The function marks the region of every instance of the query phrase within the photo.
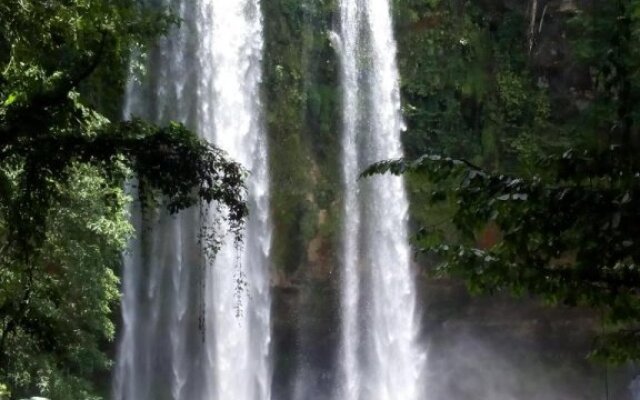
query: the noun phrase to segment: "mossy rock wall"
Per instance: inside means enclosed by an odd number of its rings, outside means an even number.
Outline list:
[[[331,369],[338,343],[339,310],[338,306],[337,257],[340,244],[340,235],[342,179],[340,173],[341,98],[337,57],[329,41],[329,32],[332,28],[337,4],[334,0],[271,0],[263,3],[265,27],[265,68],[264,103],[269,140],[274,232],[272,253],[274,292],[275,382],[274,395],[279,398],[292,398],[302,374],[320,375]],[[317,378],[318,385],[327,389],[332,386],[331,379]]]

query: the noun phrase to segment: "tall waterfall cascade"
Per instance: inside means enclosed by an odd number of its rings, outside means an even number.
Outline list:
[[[408,204],[403,179],[390,176],[382,176],[359,181],[358,174],[367,166],[377,161],[401,157],[403,153],[400,138],[403,125],[400,107],[399,75],[396,63],[396,51],[389,0],[340,0],[340,31],[335,40],[341,58],[344,114],[343,121],[343,174],[345,187],[342,271],[342,315],[341,384],[336,396],[336,400],[416,400],[424,398],[420,383],[427,357],[418,342],[420,326],[417,317],[417,295],[411,269],[411,259],[407,228]]]
[[[221,148],[251,172],[247,182],[251,214],[247,222],[242,246],[238,247],[231,238],[223,242],[214,262],[206,256],[199,239],[202,223],[224,232],[226,227],[212,211],[188,210],[175,217],[160,213],[142,218],[139,210],[132,211],[138,234],[126,257],[123,275],[123,326],[115,379],[114,398],[120,400],[269,400],[271,396],[270,340],[271,332],[268,258],[271,242],[266,138],[261,119],[260,84],[262,77],[263,29],[259,0],[164,0],[166,4],[184,20],[179,31],[163,39],[149,56],[148,78],[143,84],[131,80],[126,101],[126,114],[142,116],[163,123],[173,120],[182,122],[198,131],[200,136]]]

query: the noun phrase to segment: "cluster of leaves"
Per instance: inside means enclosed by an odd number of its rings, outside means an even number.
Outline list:
[[[442,100],[441,89],[422,88],[435,93],[440,111],[452,105],[478,111],[479,124],[469,126],[462,112],[451,119],[466,128],[461,131],[444,130],[460,141],[476,127],[485,139],[491,131],[497,138],[495,152],[462,151],[439,140],[436,133],[428,132],[423,135],[434,146],[427,152],[449,156],[424,155],[412,161],[401,160],[382,162],[364,172],[365,176],[378,173],[407,174],[413,184],[414,196],[424,202],[413,207],[443,207],[450,211],[454,233],[424,225],[417,238],[420,249],[444,260],[435,272],[464,278],[473,290],[484,292],[509,291],[516,294],[534,294],[554,304],[591,307],[601,311],[605,326],[593,354],[615,362],[640,359],[640,255],[637,244],[640,240],[640,164],[634,156],[639,143],[638,113],[640,56],[634,43],[640,33],[640,2],[635,0],[597,2],[563,19],[572,61],[563,65],[579,76],[572,78],[579,83],[569,91],[561,86],[545,89],[534,83],[555,76],[566,79],[565,71],[543,69],[526,39],[527,25],[522,17],[514,30],[507,29],[508,19],[498,24],[485,9],[468,28],[477,33],[465,42],[474,45],[465,54],[475,55],[477,61],[486,60],[483,79],[492,85],[485,92],[475,91],[471,103],[465,100],[465,75],[453,76],[450,82],[456,101],[451,103]],[[448,44],[461,33],[459,27],[443,25],[448,13],[438,1],[427,1],[425,16],[439,16],[427,33],[410,40],[430,41],[435,34]],[[493,44],[490,57],[483,59],[478,51],[488,46],[473,42],[484,32]],[[410,102],[422,101],[420,87],[410,80],[406,85]],[[433,114],[437,125],[448,120],[441,113]],[[429,110],[428,105],[415,108],[421,113]],[[426,43],[432,51],[442,45]],[[471,13],[457,21],[473,18]],[[419,74],[408,76],[419,80]]]
[[[114,273],[119,263],[119,255],[131,233],[125,206],[129,200],[118,188],[114,188],[95,168],[78,165],[71,168],[67,181],[55,183],[56,195],[48,209],[42,247],[30,255],[28,259],[17,258],[8,247],[3,247],[0,276],[0,314],[2,318],[2,337],[3,381],[8,383],[16,395],[39,393],[61,399],[92,398],[92,389],[88,380],[94,373],[109,367],[110,363],[101,350],[102,345],[113,338],[115,328],[110,317],[110,309],[118,299],[118,281]],[[3,217],[2,234],[7,235],[9,221]],[[3,246],[7,244],[7,237],[3,236]]]
[[[21,0],[0,2],[0,378],[15,395],[39,393],[58,399],[93,398],[92,376],[110,365],[101,350],[104,342],[112,339],[114,329],[109,314],[118,296],[115,273],[131,229],[126,219],[127,199],[123,190],[126,181],[135,175],[140,185],[141,201],[148,206],[165,205],[173,213],[205,201],[223,208],[238,239],[247,210],[245,202],[244,170],[220,150],[203,142],[179,123],[161,127],[141,120],[110,121],[82,93],[91,93],[97,82],[122,92],[131,48],[141,51],[176,22],[166,11],[148,8],[136,0],[75,0],[55,1]],[[119,104],[113,97],[108,101]]]
[[[0,399],[4,400],[11,395],[7,388],[6,385],[2,384],[0,384]]]
[[[365,175],[388,172],[426,175],[436,188],[428,194],[433,204],[454,201],[456,210],[452,220],[460,235],[457,241],[445,241],[441,231],[423,229],[416,238],[421,251],[437,253],[445,261],[436,268],[437,274],[458,276],[466,280],[474,292],[489,292],[510,291],[517,294],[535,293],[552,304],[593,307],[604,311],[611,328],[611,336],[603,338],[601,354],[616,360],[640,357],[640,341],[628,342],[624,352],[614,354],[622,349],[608,347],[608,341],[627,334],[640,322],[640,299],[636,290],[640,284],[640,253],[637,244],[640,239],[640,168],[630,169],[623,163],[619,147],[598,154],[568,151],[560,156],[550,156],[544,159],[544,168],[558,172],[554,177],[536,175],[528,178],[491,174],[465,161],[435,156],[424,156],[414,161],[393,161],[376,164],[366,171]],[[489,242],[484,241],[487,230],[493,230],[495,237]]]

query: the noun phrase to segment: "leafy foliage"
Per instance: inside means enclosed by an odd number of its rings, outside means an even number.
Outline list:
[[[526,179],[488,173],[463,160],[426,156],[412,162],[398,161],[383,162],[370,167],[363,175],[389,172],[426,175],[437,188],[450,187],[445,191],[436,190],[430,193],[432,203],[455,201],[456,211],[452,220],[460,234],[459,241],[443,243],[441,232],[422,230],[417,238],[422,250],[435,252],[446,261],[437,268],[437,273],[462,277],[477,291],[490,292],[508,290],[517,294],[534,293],[553,304],[594,307],[604,311],[611,330],[610,334],[602,338],[598,354],[616,360],[637,359],[639,346],[633,328],[637,325],[640,309],[637,288],[640,283],[639,253],[636,244],[640,238],[637,221],[640,216],[640,168],[631,172],[622,160],[619,147],[597,154],[592,153],[568,151],[561,156],[550,156],[544,159],[545,169],[557,172],[552,176],[537,175]],[[482,234],[492,228],[497,230],[496,238],[490,243],[482,242]],[[627,339],[624,348],[619,344],[611,347],[621,336]]]
[[[10,384],[15,394],[42,393],[54,398],[91,398],[91,386],[86,379],[96,372],[109,367],[110,363],[100,349],[104,341],[113,339],[115,329],[110,317],[110,309],[118,298],[118,281],[114,273],[119,263],[119,255],[131,233],[125,206],[129,200],[118,188],[113,187],[93,168],[78,165],[73,167],[67,183],[56,185],[59,192],[50,208],[46,219],[48,224],[41,252],[32,256],[28,261],[20,262],[7,253],[7,248],[3,253],[3,266],[0,270],[0,299],[3,328],[2,332],[4,365],[3,380]]]
[[[113,339],[114,329],[109,313],[118,296],[115,272],[131,230],[125,212],[129,200],[123,191],[124,183],[135,175],[140,185],[141,200],[148,207],[165,204],[172,214],[203,201],[224,209],[237,238],[241,236],[242,222],[247,213],[244,192],[244,170],[218,149],[202,141],[180,124],[158,127],[142,120],[112,121],[100,113],[93,91],[109,88],[110,103],[122,92],[132,47],[144,54],[147,44],[178,22],[169,14],[132,0],[81,0],[59,1],[20,0],[0,3],[0,381],[7,384],[14,395],[40,393],[56,399],[87,399],[96,396],[89,379],[110,366],[102,351],[104,342]]]
[[[425,16],[437,18],[428,33],[411,34],[412,40],[433,41],[434,34],[442,41],[428,43],[425,48],[446,60],[450,53],[434,51],[445,43],[454,44],[454,37],[475,38],[464,41],[472,47],[461,53],[462,65],[442,87],[454,90],[454,103],[445,101],[440,88],[421,89],[413,80],[404,84],[411,103],[437,101],[434,127],[449,120],[442,110],[460,107],[450,120],[457,123],[439,132],[456,140],[469,140],[469,132],[480,135],[484,149],[481,153],[443,142],[437,132],[409,133],[432,141],[430,150],[414,160],[385,161],[369,167],[362,175],[382,173],[407,174],[413,184],[414,207],[443,207],[449,210],[455,234],[423,222],[416,239],[421,252],[438,255],[443,262],[434,272],[461,277],[477,292],[509,291],[518,295],[533,294],[555,304],[592,307],[602,312],[605,326],[593,355],[617,362],[640,358],[640,315],[639,222],[640,166],[635,156],[639,142],[637,116],[640,88],[637,74],[640,56],[632,44],[640,32],[639,18],[640,1],[624,0],[614,2],[596,2],[586,10],[557,10],[555,29],[566,33],[566,42],[543,43],[541,37],[527,38],[527,24],[508,25],[519,17],[516,13],[498,22],[490,9],[474,13],[466,3],[464,17],[456,17],[440,2],[418,2],[426,6]],[[547,67],[543,45],[567,46],[564,51],[573,56],[573,62]],[[464,90],[473,58],[484,65],[481,81],[490,82],[493,88],[473,85],[477,90]],[[476,110],[475,125],[464,120],[464,110]],[[457,20],[467,36],[444,24]],[[418,113],[430,109],[428,105],[415,107]],[[429,75],[422,70],[410,79]],[[568,90],[563,84],[566,80],[575,85]],[[486,34],[492,45],[481,44]],[[493,151],[485,151],[487,142],[492,144]],[[427,101],[428,92],[436,97]]]

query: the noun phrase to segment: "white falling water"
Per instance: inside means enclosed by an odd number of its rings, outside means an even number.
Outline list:
[[[358,173],[372,162],[402,157],[400,137],[402,126],[396,52],[390,9],[388,0],[340,0],[340,29],[337,46],[341,56],[344,111],[343,154],[343,174],[345,182],[345,210],[343,240],[342,314],[341,385],[336,400],[422,400],[421,379],[426,357],[418,342],[419,326],[416,316],[417,296],[412,274],[407,228],[408,204],[403,179],[390,176],[382,176],[358,182]]]
[[[260,115],[260,89],[263,42],[259,0],[166,0],[165,5],[170,6],[184,21],[180,30],[164,39],[150,56],[148,84],[130,84],[125,113],[164,122],[175,120],[183,122],[197,130],[202,137],[224,149],[251,172],[248,184],[251,214],[245,230],[243,248],[237,248],[230,239],[224,244],[212,265],[204,254],[198,239],[201,224],[217,224],[214,214],[202,216],[196,211],[186,211],[175,217],[162,213],[142,219],[139,210],[133,210],[138,236],[125,260],[122,311],[124,325],[116,370],[114,398],[120,400],[269,400],[271,384],[270,347],[270,304],[268,258],[271,240],[266,139]],[[225,224],[216,227],[224,231]]]

